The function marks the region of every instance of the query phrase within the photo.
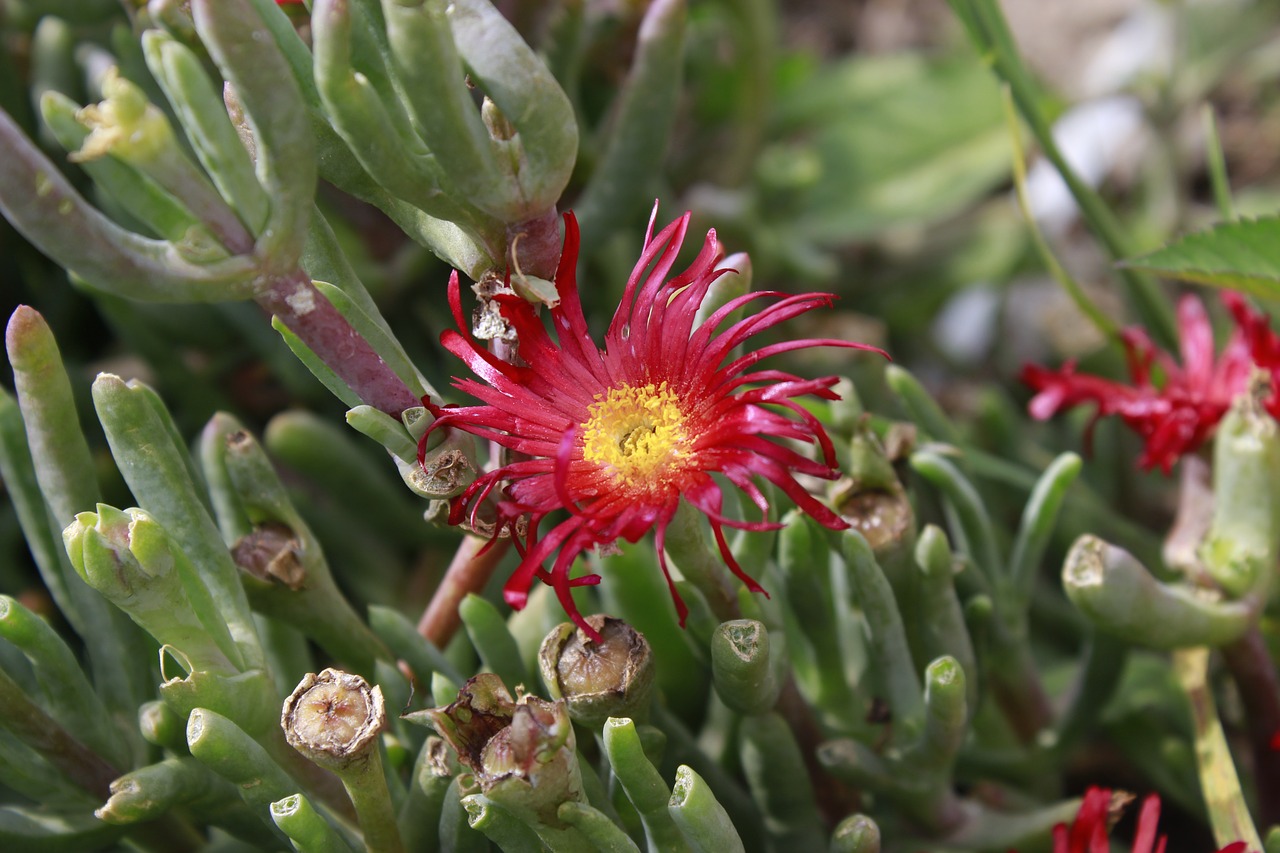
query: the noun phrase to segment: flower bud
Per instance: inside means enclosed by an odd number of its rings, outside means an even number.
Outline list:
[[[541,674],[550,694],[555,698],[565,700],[570,716],[578,722],[597,728],[610,716],[640,718],[646,716],[654,675],[653,655],[647,640],[623,620],[599,614],[586,617],[587,624],[600,635],[601,640],[595,643],[585,631],[567,622],[552,630],[543,640],[538,657]]]
[[[841,821],[833,832],[831,846],[832,853],[880,853],[881,839],[879,827],[872,818],[862,814],[854,814]]]
[[[555,827],[563,826],[556,813],[562,802],[586,802],[576,755],[576,741],[565,701],[550,702],[531,695],[522,695],[514,702],[499,676],[483,672],[468,681],[459,692],[458,699],[446,707],[426,710],[423,714],[458,754],[460,762],[472,770],[483,793],[527,822],[539,822]]]
[[[376,750],[379,733],[386,727],[386,716],[381,688],[371,687],[362,677],[333,669],[326,669],[319,674],[308,673],[284,702],[281,721],[288,743],[314,763],[339,773],[354,763],[366,761]]]
[[[86,582],[122,610],[163,645],[173,645],[189,661],[192,670],[225,674],[237,672],[238,653],[225,623],[199,575],[182,552],[174,547],[164,529],[151,515],[136,507],[123,511],[101,503],[95,512],[80,512],[63,533],[64,546],[74,568]]]
[[[175,144],[172,129],[163,113],[147,99],[146,95],[139,87],[120,75],[118,68],[109,69],[102,82],[103,102],[83,107],[77,114],[78,121],[89,129],[90,133],[79,150],[68,156],[72,162],[84,162],[110,155],[141,166]]]
[[[1228,595],[1236,599],[1249,595],[1264,603],[1274,580],[1280,544],[1280,427],[1264,407],[1261,400],[1272,392],[1270,376],[1259,372],[1253,377],[1249,390],[1236,398],[1231,409],[1218,426],[1214,447],[1213,483],[1215,503],[1212,524],[1199,553],[1211,576]]]

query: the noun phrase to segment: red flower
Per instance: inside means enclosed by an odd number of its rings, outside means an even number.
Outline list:
[[[1108,835],[1117,813],[1130,801],[1126,794],[1113,798],[1112,790],[1091,786],[1087,790],[1082,804],[1070,828],[1063,824],[1055,826],[1053,832],[1053,853],[1110,853]],[[1157,834],[1160,811],[1159,795],[1152,793],[1143,800],[1132,847],[1132,853],[1164,853],[1168,837]],[[1238,840],[1220,849],[1217,853],[1246,853],[1247,844]]]
[[[1087,790],[1082,804],[1069,830],[1065,824],[1059,824],[1053,829],[1054,853],[1109,853],[1110,847],[1108,837],[1112,821],[1112,792],[1108,789],[1091,786]],[[1137,829],[1131,853],[1163,853],[1166,843],[1166,836],[1156,837],[1160,808],[1159,795],[1152,794],[1144,799],[1139,816]],[[1117,804],[1122,807],[1125,801],[1121,801]]]
[[[559,303],[549,310],[554,341],[535,307],[517,296],[497,296],[502,314],[518,335],[523,366],[499,359],[469,336],[456,272],[450,280],[449,301],[459,330],[442,333],[441,344],[464,361],[481,380],[457,379],[454,386],[481,400],[482,405],[431,409],[438,419],[431,428],[455,427],[519,453],[516,461],[480,477],[452,504],[451,521],[473,518],[483,500],[502,485],[498,523],[515,537],[523,561],[503,589],[507,603],[520,609],[535,578],[550,584],[573,622],[593,634],[571,601],[570,586],[598,583],[596,574],[570,579],[570,566],[583,551],[621,539],[634,542],[654,528],[659,561],[665,574],[664,536],[682,498],[707,516],[726,565],[754,591],[762,589],[735,563],[722,530],[726,526],[751,530],[775,529],[781,525],[730,519],[722,513],[722,492],[713,471],[743,491],[763,511],[769,507],[756,478],[770,482],[823,525],[840,530],[846,524],[796,482],[795,474],[835,479],[833,447],[821,424],[793,399],[807,394],[833,400],[835,376],[808,380],[777,370],[753,370],[759,360],[781,353],[819,345],[881,351],[843,340],[811,339],[778,342],[735,358],[732,351],[753,336],[805,312],[832,304],[831,294],[749,293],[731,300],[695,329],[695,315],[713,282],[727,270],[716,268],[723,254],[712,230],[690,268],[668,279],[689,225],[689,213],[654,236],[651,219],[643,253],[630,277],[600,350],[589,335],[575,280],[579,241],[576,219],[567,212],[565,242],[555,279]],[[717,327],[736,311],[760,299],[775,301],[717,334]],[[773,439],[793,439],[820,445],[824,461],[814,461]],[[541,535],[540,522],[561,509],[569,516]],[[682,624],[687,610],[667,578]],[[516,520],[527,513],[529,521],[523,536],[517,535]]]
[[[1167,353],[1156,348],[1142,329],[1131,328],[1122,333],[1132,382],[1131,386],[1096,376],[1077,374],[1073,360],[1056,372],[1034,364],[1024,367],[1021,378],[1037,392],[1028,407],[1032,416],[1043,421],[1064,409],[1085,403],[1096,404],[1095,421],[1102,416],[1117,415],[1146,441],[1139,465],[1147,469],[1158,466],[1167,474],[1178,459],[1203,444],[1228,409],[1234,397],[1245,391],[1254,365],[1271,372],[1273,392],[1264,405],[1273,416],[1280,417],[1280,395],[1276,394],[1276,369],[1280,367],[1280,339],[1271,329],[1267,317],[1252,310],[1238,294],[1225,292],[1221,295],[1237,326],[1215,363],[1212,330],[1202,302],[1190,295],[1182,297],[1178,306],[1181,366]],[[1160,388],[1153,382],[1153,366],[1164,376]]]

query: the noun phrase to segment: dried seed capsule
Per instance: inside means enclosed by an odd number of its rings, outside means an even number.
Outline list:
[[[378,744],[379,735],[386,725],[384,701],[379,687],[372,687],[360,676],[327,668],[319,674],[307,674],[285,701],[280,722],[290,745],[316,764],[332,771],[339,776],[355,808],[367,847],[374,852],[399,853],[404,849],[387,785]]]
[[[332,669],[326,669],[318,675],[308,673],[284,703],[281,721],[288,743],[315,763],[339,773],[356,761],[366,759],[375,751],[378,735],[387,723],[381,688],[372,687],[361,677]]]
[[[601,726],[611,716],[637,718],[646,717],[655,672],[652,652],[644,636],[621,619],[598,614],[586,618],[587,623],[601,636],[600,642],[594,642],[586,632],[566,622],[551,631],[543,641],[538,656],[540,672],[551,696],[565,700],[571,717],[578,722],[595,727]]]

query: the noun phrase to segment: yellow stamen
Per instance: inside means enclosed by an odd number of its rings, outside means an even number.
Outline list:
[[[608,389],[607,395],[596,395],[595,402],[588,407],[588,417],[582,426],[584,438],[583,457],[586,461],[608,467],[618,480],[639,485],[653,484],[687,455],[688,440],[684,427],[684,417],[675,394],[663,383],[639,386],[625,385]]]

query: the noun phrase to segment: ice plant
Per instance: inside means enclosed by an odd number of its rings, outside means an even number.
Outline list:
[[[1276,369],[1280,367],[1280,338],[1271,330],[1267,317],[1251,309],[1239,294],[1224,291],[1222,298],[1237,324],[1224,349],[1215,361],[1212,328],[1202,302],[1192,295],[1183,296],[1178,306],[1181,363],[1154,345],[1142,328],[1126,328],[1123,337],[1132,385],[1076,372],[1074,361],[1056,371],[1037,365],[1026,365],[1021,378],[1037,392],[1028,407],[1034,418],[1044,420],[1065,409],[1090,402],[1096,406],[1095,419],[1115,414],[1144,439],[1145,448],[1138,465],[1150,469],[1158,466],[1167,474],[1179,457],[1200,447],[1226,413],[1233,399],[1245,390],[1254,367],[1270,372],[1272,392],[1263,404],[1273,417],[1280,416],[1280,396],[1276,392]],[[1163,384],[1157,384],[1157,375],[1163,375]]]
[[[458,329],[444,332],[441,343],[484,380],[457,379],[454,386],[482,401],[480,405],[431,409],[438,418],[432,428],[459,428],[517,453],[515,460],[478,478],[454,503],[450,520],[474,519],[484,500],[500,488],[497,526],[515,536],[523,560],[504,588],[507,603],[522,608],[535,578],[550,584],[573,622],[595,636],[569,596],[571,586],[599,582],[596,574],[570,579],[573,560],[587,549],[624,539],[633,543],[653,528],[659,559],[682,621],[686,610],[671,582],[663,552],[666,531],[682,500],[706,515],[726,565],[753,590],[761,589],[735,562],[724,537],[724,526],[758,531],[780,526],[770,522],[737,520],[724,515],[717,473],[746,493],[763,513],[769,505],[757,479],[770,482],[823,525],[838,530],[847,525],[796,481],[796,474],[835,479],[833,445],[819,422],[794,400],[805,394],[833,400],[836,377],[806,379],[775,369],[753,369],[766,356],[818,346],[879,350],[843,340],[805,339],[777,342],[734,358],[734,349],[758,333],[834,300],[831,294],[748,293],[730,300],[695,327],[696,314],[713,283],[729,270],[717,267],[723,252],[712,230],[688,270],[669,276],[689,226],[689,213],[654,234],[651,220],[642,254],[631,275],[600,349],[590,337],[574,278],[580,245],[576,219],[568,213],[564,249],[554,278],[559,301],[550,311],[554,340],[532,304],[514,295],[498,296],[499,309],[518,337],[521,364],[495,357],[471,336],[461,304],[458,274],[450,280],[449,300]],[[821,447],[821,461],[812,460],[777,440],[797,440]],[[758,313],[717,327],[756,300],[773,300]],[[569,515],[544,534],[538,530],[545,517],[563,509]],[[522,533],[515,521],[527,514],[529,521]]]

